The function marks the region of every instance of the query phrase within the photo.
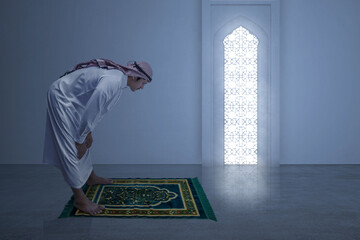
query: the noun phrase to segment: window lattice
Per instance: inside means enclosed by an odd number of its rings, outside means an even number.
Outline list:
[[[236,29],[223,40],[224,48],[224,158],[225,164],[257,164],[257,77],[258,39],[246,29],[240,26]]]

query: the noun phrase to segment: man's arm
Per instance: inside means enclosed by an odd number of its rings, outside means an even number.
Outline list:
[[[103,76],[99,82],[87,103],[81,117],[78,128],[74,134],[74,141],[80,143],[84,142],[89,132],[91,132],[100,121],[105,114],[114,104],[119,98],[120,94],[120,88],[121,82],[118,77]]]

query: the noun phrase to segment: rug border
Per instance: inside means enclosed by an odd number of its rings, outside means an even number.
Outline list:
[[[193,178],[122,178],[125,179],[187,179],[191,180],[192,183],[201,203],[203,209],[208,220],[209,219],[215,221],[217,221],[215,214],[205,193],[197,177]],[[74,195],[72,195],[70,199],[65,206],[64,209],[58,218],[65,218],[70,217],[74,209],[73,203],[74,199]],[[83,192],[84,191],[85,193],[89,186],[85,184],[82,188]],[[164,218],[172,218],[170,217],[161,217]],[[133,216],[129,216],[129,218],[133,218]],[[178,217],[181,218],[183,217]]]
[[[198,195],[199,199],[201,203],[207,218],[212,220],[217,221],[217,219],[213,210],[202,186],[199,181],[197,177],[195,178],[191,178],[193,185]]]

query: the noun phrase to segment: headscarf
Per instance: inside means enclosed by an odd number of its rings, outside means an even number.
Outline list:
[[[142,62],[131,62],[126,65],[128,66],[124,66],[114,62],[113,61],[101,58],[97,58],[99,59],[93,59],[87,62],[85,62],[78,64],[71,70],[65,73],[62,77],[76,70],[89,67],[96,66],[101,68],[112,69],[116,69],[122,71],[125,75],[130,76],[143,78],[143,79],[151,81],[152,80],[152,76],[153,74],[151,66],[146,62],[142,61]]]

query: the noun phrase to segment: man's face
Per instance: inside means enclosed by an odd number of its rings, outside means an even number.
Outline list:
[[[128,77],[128,82],[127,84],[133,92],[139,90],[139,89],[143,89],[144,87],[148,82],[147,80],[134,77]]]

